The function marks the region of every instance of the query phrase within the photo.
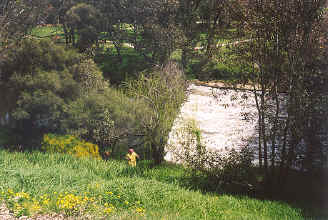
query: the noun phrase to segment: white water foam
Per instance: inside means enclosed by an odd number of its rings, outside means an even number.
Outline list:
[[[178,146],[177,141],[177,137],[174,135],[178,129],[182,126],[184,121],[192,119],[196,121],[201,131],[202,137],[207,149],[212,150],[225,152],[233,148],[238,149],[249,144],[253,145],[257,144],[253,141],[257,135],[256,129],[257,119],[257,111],[253,93],[248,91],[240,91],[219,89],[191,84],[188,89],[190,93],[187,100],[183,105],[180,113],[174,123],[172,130],[169,135],[169,139],[168,144],[172,146]],[[171,161],[175,161],[175,159],[172,152],[168,151],[164,160]]]

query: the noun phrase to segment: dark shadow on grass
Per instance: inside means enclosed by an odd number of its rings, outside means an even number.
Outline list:
[[[213,177],[199,173],[193,173],[179,165],[165,163],[159,166],[153,166],[151,161],[140,161],[136,167],[128,167],[122,170],[119,176],[126,177],[138,177],[140,178],[156,180],[163,183],[174,184],[186,189],[191,190],[200,191],[205,194],[224,194],[231,195],[242,198],[246,196],[247,197],[262,200],[268,200],[286,203],[292,207],[302,210],[302,213],[305,219],[316,219],[321,220],[328,219],[328,172],[322,177],[312,177],[312,179],[305,175],[296,172],[291,175],[291,179],[287,183],[286,187],[272,191],[265,191],[260,181],[257,185],[252,185],[235,182],[225,183],[221,182],[215,177]]]
[[[131,178],[136,177],[156,180],[163,183],[174,184],[189,190],[201,191],[203,193],[215,193],[236,195],[245,196],[255,196],[255,191],[251,189],[248,185],[241,184],[236,182],[232,182],[229,184],[225,184],[217,181],[217,179],[198,173],[197,174],[193,173],[188,169],[183,167],[182,165],[178,165],[170,163],[164,163],[158,166],[153,166],[152,161],[140,161],[136,167],[128,167],[122,170],[118,175],[122,177],[129,177]]]

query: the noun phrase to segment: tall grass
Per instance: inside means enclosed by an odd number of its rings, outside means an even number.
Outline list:
[[[184,174],[184,169],[178,166],[170,165],[164,165],[151,169],[146,162],[139,163],[136,169],[131,168],[123,161],[110,160],[106,161],[91,159],[78,159],[68,155],[52,154],[44,154],[39,152],[29,153],[10,153],[4,150],[0,150],[0,191],[11,189],[16,192],[25,192],[36,198],[44,194],[65,193],[104,195],[109,191],[121,196],[124,200],[133,203],[137,201],[141,203],[145,210],[144,215],[139,215],[123,205],[117,203],[118,209],[113,218],[122,219],[262,219],[302,219],[300,211],[280,202],[262,201],[245,197],[240,197],[228,195],[206,194],[188,189],[181,186],[181,179]]]

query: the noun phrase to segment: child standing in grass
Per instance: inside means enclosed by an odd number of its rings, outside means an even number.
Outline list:
[[[137,166],[136,165],[136,161],[137,157],[139,160],[139,156],[136,152],[135,153],[133,148],[132,148],[130,148],[127,155],[126,156],[127,161],[128,159],[128,164],[133,167]]]

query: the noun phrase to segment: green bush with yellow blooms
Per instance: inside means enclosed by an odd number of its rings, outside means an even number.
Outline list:
[[[98,145],[88,142],[79,139],[74,136],[70,135],[61,135],[49,134],[45,134],[42,141],[42,150],[52,153],[63,153],[70,154],[77,157],[91,157],[99,159],[101,159],[101,157],[99,153],[99,149]]]

